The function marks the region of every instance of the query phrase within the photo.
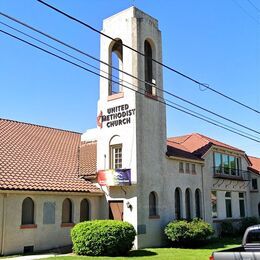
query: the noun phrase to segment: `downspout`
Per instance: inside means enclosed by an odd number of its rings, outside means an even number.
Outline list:
[[[201,170],[202,186],[202,196],[203,216],[204,221],[206,220],[206,216],[205,203],[205,197],[204,182],[204,175],[203,171],[204,165],[201,166]]]
[[[6,217],[6,200],[7,194],[3,194],[3,205],[2,220],[2,226],[1,241],[1,255],[4,255],[4,241],[5,233]]]

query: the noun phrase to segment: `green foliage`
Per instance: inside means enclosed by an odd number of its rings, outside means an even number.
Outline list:
[[[248,227],[253,225],[260,224],[260,219],[259,219],[255,217],[246,217],[242,219],[241,222],[239,229],[239,233],[242,234],[243,234]]]
[[[237,234],[237,230],[234,226],[232,222],[232,220],[225,220],[221,222],[221,236],[224,237],[231,237]]]
[[[102,256],[106,255],[109,256],[113,256],[124,255],[132,248],[136,233],[134,227],[130,224],[126,222],[119,221],[113,220],[95,220],[91,221],[87,221],[79,223],[72,228],[71,232],[71,236],[73,244],[73,250],[76,254],[81,255]]]
[[[184,246],[188,246],[197,244],[203,241],[206,241],[209,237],[213,235],[214,233],[212,226],[204,221],[200,219],[193,219],[193,220],[189,222],[186,220],[178,220],[171,222],[167,225],[165,229],[165,233],[169,240],[176,244]]]

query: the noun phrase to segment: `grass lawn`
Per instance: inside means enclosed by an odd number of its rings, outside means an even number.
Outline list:
[[[135,259],[144,260],[153,259],[155,260],[160,259],[165,260],[169,259],[192,260],[208,260],[210,255],[211,255],[212,251],[220,250],[226,248],[238,246],[241,242],[241,238],[236,238],[232,239],[221,239],[215,240],[208,244],[203,246],[198,249],[193,249],[171,248],[150,248],[139,250],[135,250],[131,251],[127,257],[87,257],[71,255],[72,256],[61,256],[56,260],[82,260],[86,259],[86,260],[90,259],[103,260],[110,260],[113,258],[120,260],[127,259]],[[50,259],[54,258],[47,258]]]

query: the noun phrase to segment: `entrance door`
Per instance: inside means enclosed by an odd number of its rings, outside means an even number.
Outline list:
[[[119,220],[123,221],[123,201],[109,201],[109,219],[115,220]]]

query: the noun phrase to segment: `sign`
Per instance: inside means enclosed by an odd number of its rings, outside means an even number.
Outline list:
[[[97,118],[97,124],[99,128],[102,128],[103,127],[103,123],[105,123],[108,128],[122,125],[129,124],[131,123],[131,119],[134,114],[135,116],[135,109],[130,109],[128,104],[125,104],[121,105],[113,107],[107,109],[107,114],[103,114],[103,113],[101,110]]]
[[[98,183],[102,186],[126,186],[131,185],[131,169],[119,169],[113,170],[115,169],[110,169],[108,170],[102,170],[98,171]]]

